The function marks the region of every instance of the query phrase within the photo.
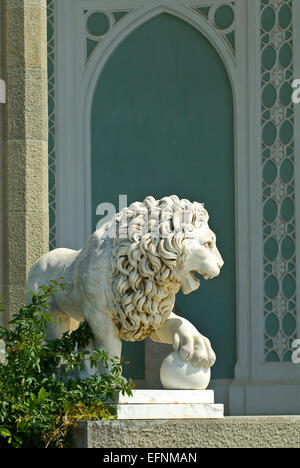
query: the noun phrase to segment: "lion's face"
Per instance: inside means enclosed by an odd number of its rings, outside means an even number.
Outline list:
[[[187,255],[184,267],[181,272],[181,287],[184,294],[188,294],[196,289],[200,286],[200,282],[196,277],[194,273],[196,272],[202,275],[206,279],[211,279],[219,275],[219,274],[224,262],[216,246],[216,237],[207,224],[194,231],[190,239],[186,239]]]

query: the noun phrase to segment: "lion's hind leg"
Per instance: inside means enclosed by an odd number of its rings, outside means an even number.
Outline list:
[[[63,336],[64,333],[68,332],[70,333],[78,328],[79,322],[66,315],[65,313],[58,308],[52,307],[51,313],[55,321],[49,324],[47,328],[47,335],[48,339],[52,340],[59,339]]]

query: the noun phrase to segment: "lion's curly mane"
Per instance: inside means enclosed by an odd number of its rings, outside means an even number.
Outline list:
[[[115,215],[107,226],[108,230],[114,225],[117,235],[113,241],[112,257],[113,267],[113,274],[112,285],[113,289],[114,315],[113,319],[120,338],[130,341],[141,340],[161,327],[173,308],[176,294],[180,287],[178,273],[184,265],[187,252],[185,238],[191,237],[194,230],[200,227],[208,221],[208,215],[202,204],[181,199],[174,195],[157,200],[149,196],[142,202],[135,202]]]

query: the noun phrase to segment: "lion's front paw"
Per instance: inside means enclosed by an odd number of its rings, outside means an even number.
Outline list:
[[[215,364],[216,356],[211,346],[209,339],[200,334],[192,325],[191,328],[181,327],[175,332],[174,337],[174,341],[173,346],[175,351],[179,351],[181,358],[186,361],[190,361],[195,367],[209,368]]]

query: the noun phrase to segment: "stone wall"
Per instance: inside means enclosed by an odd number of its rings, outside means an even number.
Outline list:
[[[4,295],[5,274],[4,251],[5,251],[4,244],[4,229],[5,225],[4,212],[5,214],[4,205],[4,137],[5,125],[4,127],[5,117],[4,113],[5,111],[5,105],[2,103],[0,103],[0,296]],[[0,0],[0,79],[5,80],[4,65],[4,42],[3,44],[4,36],[4,27],[3,0]],[[4,324],[4,314],[0,312],[0,326]]]
[[[5,109],[4,150],[2,150],[3,177],[0,181],[3,207],[1,211],[5,213],[6,219],[1,219],[2,233],[0,237],[0,265],[2,273],[0,277],[1,291],[5,293],[6,320],[24,303],[27,274],[32,264],[48,249],[48,147],[47,66],[46,0],[1,0],[4,27],[2,29],[3,49],[5,68],[4,72],[7,88],[7,103]]]
[[[73,443],[76,448],[154,448],[158,449],[167,448],[271,448],[300,448],[300,416],[267,416],[254,417],[227,417],[223,419],[207,420],[154,420],[102,421],[80,422],[77,430],[73,430]]]

